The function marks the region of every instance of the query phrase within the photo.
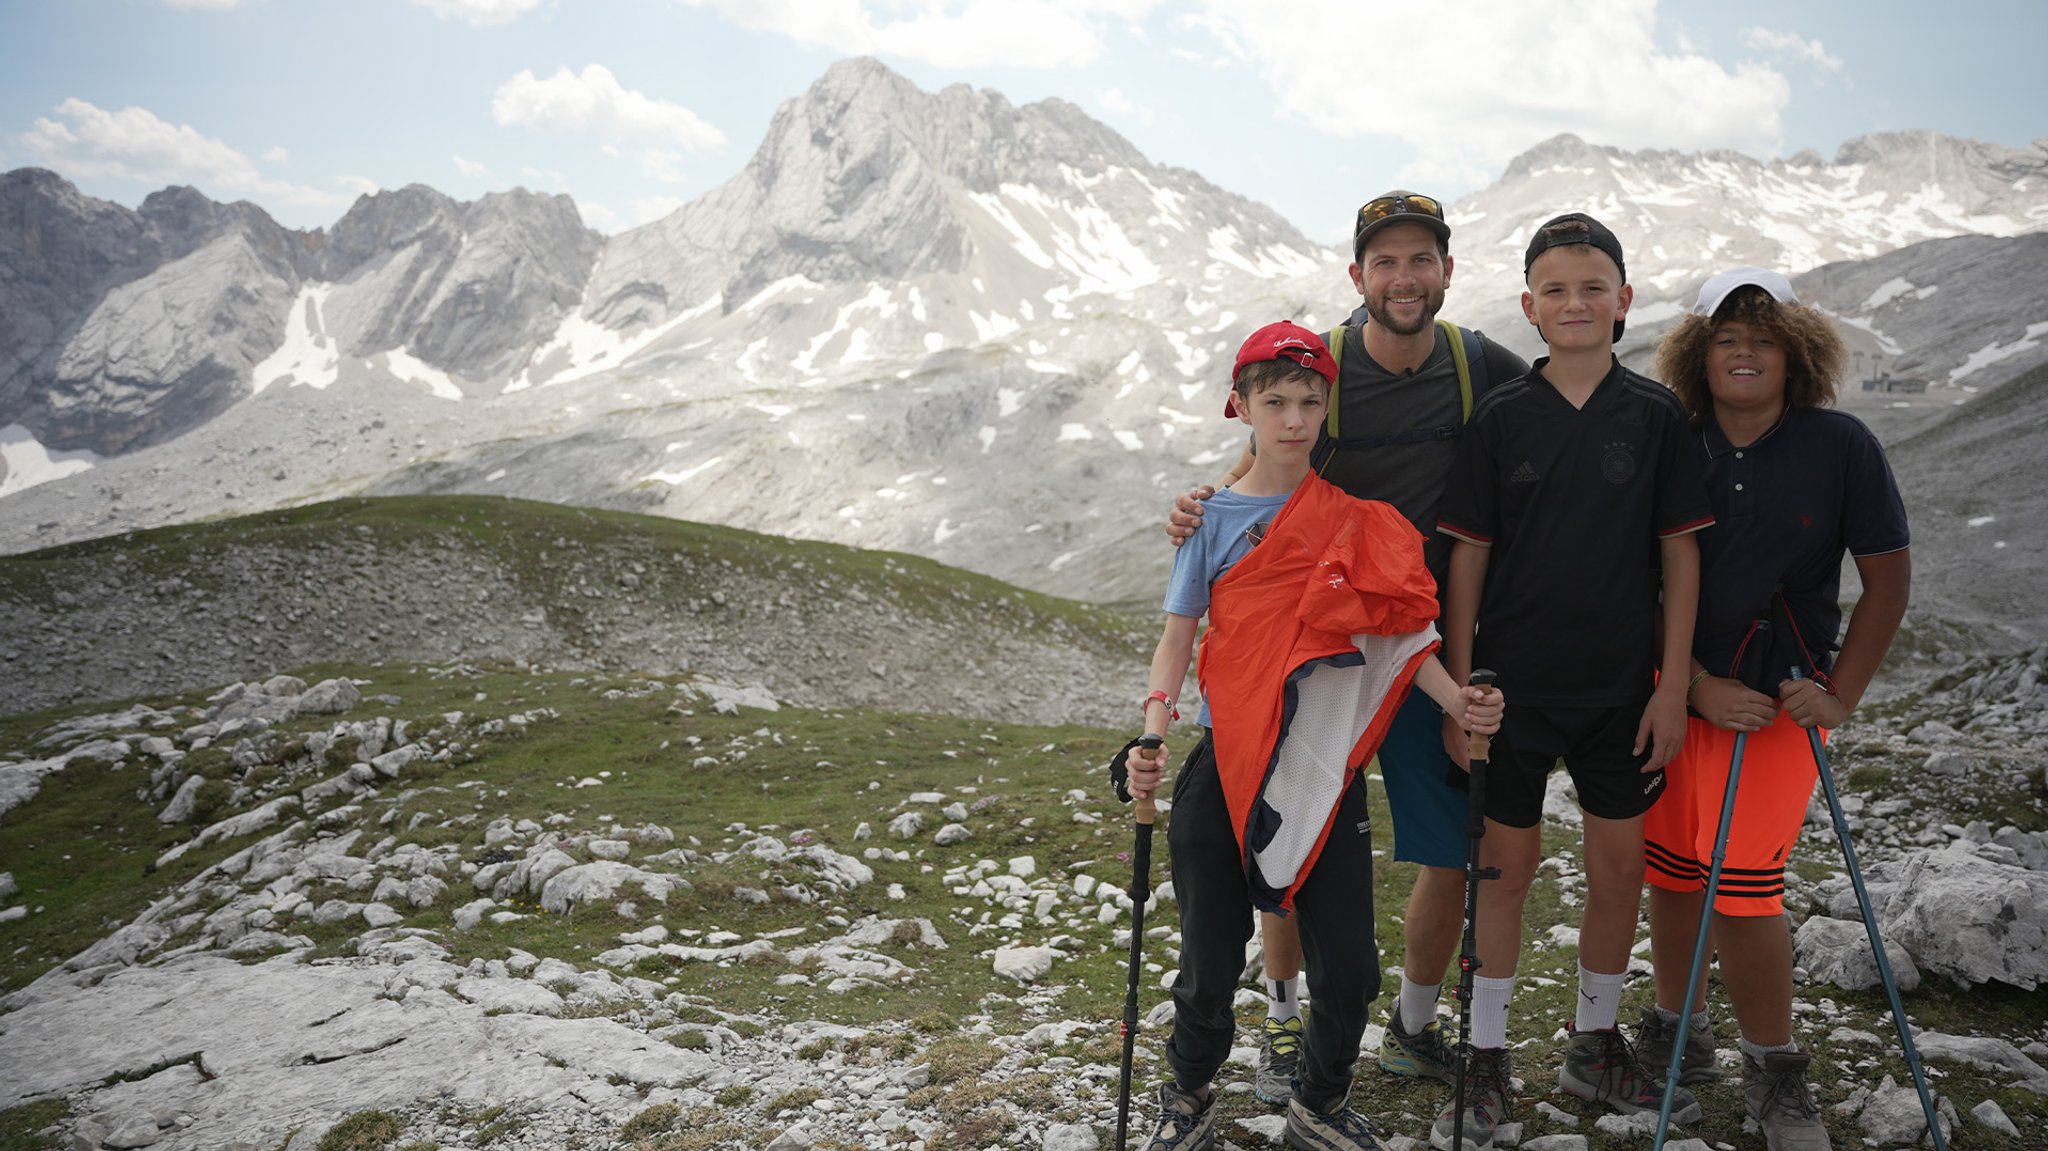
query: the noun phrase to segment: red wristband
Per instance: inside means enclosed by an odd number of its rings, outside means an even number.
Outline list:
[[[1181,718],[1177,708],[1177,701],[1168,695],[1164,691],[1154,690],[1147,695],[1141,705],[1141,712],[1149,707],[1150,703],[1156,700],[1165,704],[1170,720],[1177,721]]]

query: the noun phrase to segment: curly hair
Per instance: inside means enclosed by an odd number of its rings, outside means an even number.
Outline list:
[[[1737,320],[1769,335],[1783,347],[1786,357],[1786,402],[1791,408],[1816,408],[1834,405],[1847,357],[1846,346],[1824,314],[1809,305],[1779,303],[1759,287],[1745,287],[1735,291],[1712,317],[1690,314],[1664,336],[1656,352],[1656,373],[1678,396],[1694,426],[1702,425],[1712,410],[1706,359],[1714,330],[1720,323]]]

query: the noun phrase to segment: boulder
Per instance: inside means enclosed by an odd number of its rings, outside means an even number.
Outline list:
[[[1881,981],[1863,922],[1814,915],[1801,925],[1794,936],[1795,962],[1806,970],[1812,980],[1830,983],[1851,991],[1879,986]],[[1921,972],[1905,948],[1888,934],[1884,938],[1886,954],[1899,988],[1903,991],[1915,990],[1921,983]]]
[[[304,691],[296,700],[296,709],[301,714],[339,714],[350,710],[360,702],[361,694],[351,681],[344,679],[327,679]]]
[[[1031,983],[1049,973],[1059,952],[1049,947],[997,948],[993,966],[994,973],[1015,980],[1020,983]]]
[[[1912,953],[1926,970],[1944,974],[1966,987],[1995,980],[2030,991],[2048,982],[2048,874],[1990,858],[1990,853],[1967,840],[1954,840],[1942,850],[1920,852],[1908,859],[1881,917],[1882,932]]]

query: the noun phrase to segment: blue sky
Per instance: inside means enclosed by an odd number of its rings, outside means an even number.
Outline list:
[[[0,0],[0,167],[49,166],[91,194],[130,205],[166,183],[190,183],[218,199],[251,199],[291,227],[329,226],[362,191],[422,182],[464,199],[517,185],[574,195],[590,224],[610,233],[649,220],[719,185],[746,164],[780,101],[800,93],[837,58],[873,54],[930,91],[956,82],[997,89],[1016,103],[1063,97],[1120,131],[1148,155],[1274,206],[1317,240],[1341,237],[1358,201],[1398,183],[1451,198],[1489,183],[1516,153],[1558,131],[1621,147],[1730,148],[1764,158],[1812,148],[1829,157],[1843,140],[1874,131],[1925,128],[2017,147],[2048,134],[2048,87],[2037,57],[2048,36],[2048,4],[1804,3],[1585,0],[1566,6],[1515,0],[1401,6],[1324,0],[574,0]]]

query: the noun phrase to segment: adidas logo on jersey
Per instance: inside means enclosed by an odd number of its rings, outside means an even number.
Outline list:
[[[1540,481],[1540,476],[1529,461],[1525,460],[1509,477],[1509,483],[1519,485],[1536,483]]]

